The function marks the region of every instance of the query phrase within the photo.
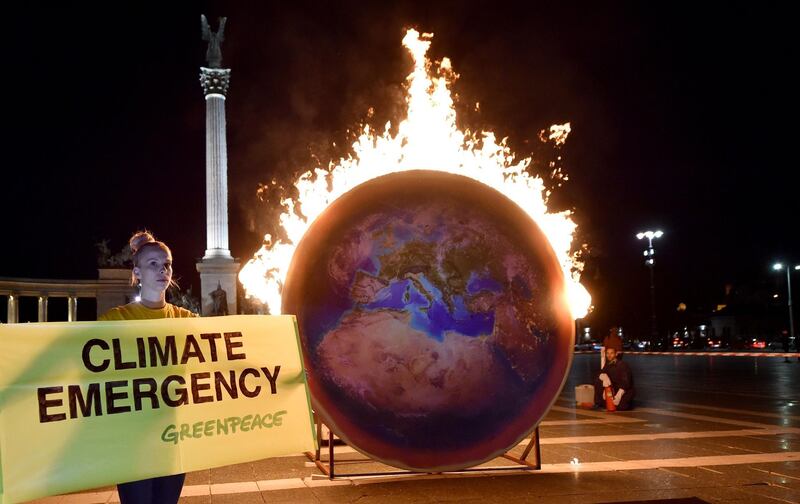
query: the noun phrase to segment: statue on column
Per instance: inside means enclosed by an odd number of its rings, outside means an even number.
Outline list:
[[[212,300],[212,305],[211,316],[221,316],[228,315],[228,309],[227,294],[225,290],[221,288],[220,282],[218,282],[218,287],[209,294]]]
[[[221,52],[221,44],[224,40],[224,29],[226,21],[226,17],[219,17],[219,28],[217,32],[212,32],[206,16],[201,14],[201,20],[202,40],[209,42],[206,56],[206,60],[209,68],[221,68],[222,57]]]

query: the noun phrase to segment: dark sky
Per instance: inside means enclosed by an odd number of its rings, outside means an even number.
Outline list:
[[[434,33],[432,57],[449,56],[460,78],[455,85],[461,111],[480,101],[481,111],[460,115],[460,126],[495,130],[519,156],[541,153],[537,132],[553,123],[572,122],[572,134],[560,153],[569,181],[556,193],[553,203],[572,210],[591,251],[585,279],[595,297],[595,323],[645,324],[648,316],[648,278],[635,232],[657,226],[667,234],[657,242],[659,309],[667,313],[681,301],[697,308],[720,301],[725,283],[766,283],[777,289],[782,285],[768,267],[775,258],[800,257],[795,181],[798,99],[796,27],[788,8],[749,4],[712,7],[670,2],[594,2],[513,8],[494,2],[402,2],[388,8],[381,2],[332,3],[326,6],[290,2],[236,3],[192,2],[182,6],[138,3],[128,10],[15,8],[5,15],[6,46],[4,159],[0,184],[4,213],[0,277],[93,278],[96,274],[94,242],[106,238],[119,250],[134,229],[147,227],[172,246],[182,286],[200,285],[193,263],[205,250],[204,103],[197,68],[204,63],[205,43],[200,40],[199,13],[229,16],[222,58],[233,74],[227,103],[231,250],[245,261],[258,248],[264,231],[274,230],[275,208],[256,199],[258,183],[276,179],[284,184],[315,164],[346,153],[330,144],[345,145],[372,106],[375,124],[402,117],[402,84],[412,62],[400,42],[407,26]]]

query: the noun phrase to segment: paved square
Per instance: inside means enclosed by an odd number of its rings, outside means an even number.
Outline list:
[[[679,354],[625,356],[635,374],[637,397],[634,411],[612,413],[575,408],[574,387],[590,381],[600,366],[597,354],[576,354],[572,369],[560,397],[540,425],[542,468],[537,471],[490,469],[513,464],[501,457],[467,473],[344,477],[348,474],[396,471],[390,467],[367,460],[348,446],[336,446],[336,473],[341,479],[330,480],[303,454],[189,473],[180,503],[391,503],[480,502],[595,503],[679,499],[685,502],[800,503],[800,361],[771,357],[688,356]],[[37,503],[79,504],[119,502],[113,487],[41,500]],[[525,443],[510,451],[512,455],[521,456]]]

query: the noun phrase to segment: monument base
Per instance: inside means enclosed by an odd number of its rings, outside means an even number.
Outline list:
[[[137,289],[131,285],[131,268],[98,268],[98,287],[96,297],[96,315],[99,316],[112,308],[132,302],[136,299]]]
[[[232,258],[216,257],[206,257],[197,262],[196,268],[201,278],[201,316],[227,315],[234,315],[238,313],[237,300],[238,281],[237,277],[241,264]],[[224,300],[225,310],[220,303],[220,299]]]

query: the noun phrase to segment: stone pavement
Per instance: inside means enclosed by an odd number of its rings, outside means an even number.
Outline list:
[[[690,499],[676,502],[800,502],[800,363],[762,357],[627,356],[636,376],[639,399],[634,411],[612,413],[574,408],[574,385],[588,381],[600,363],[596,355],[577,355],[561,396],[540,425],[542,466],[540,470],[479,470],[512,464],[500,457],[469,473],[345,478],[330,481],[302,454],[189,473],[180,504],[221,503],[392,503],[478,502],[605,503],[627,501]],[[347,446],[336,446],[337,475],[396,470],[368,460]],[[113,487],[35,501],[39,503],[80,504],[119,501]],[[524,443],[511,451],[519,457]]]

